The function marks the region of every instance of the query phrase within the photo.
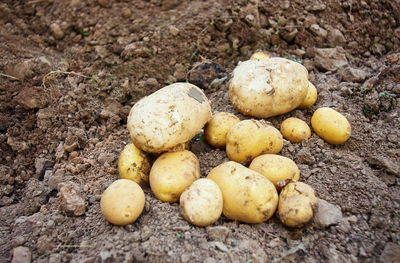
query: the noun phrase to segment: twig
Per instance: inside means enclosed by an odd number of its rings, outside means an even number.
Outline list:
[[[19,79],[15,77],[4,73],[0,73],[0,76],[5,77],[7,77],[15,80],[19,80]]]

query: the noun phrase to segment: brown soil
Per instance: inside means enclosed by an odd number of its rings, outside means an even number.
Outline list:
[[[0,6],[0,263],[21,255],[14,248],[21,246],[28,248],[34,262],[207,262],[395,262],[399,252],[400,232],[400,85],[400,4],[398,0],[332,1],[274,1],[242,0],[238,1],[118,0],[74,0],[68,1],[46,0],[2,0]],[[116,162],[119,153],[129,139],[125,121],[130,107],[140,98],[170,83],[189,80],[204,88],[215,111],[228,111],[247,119],[235,111],[226,96],[226,81],[219,85],[209,85],[213,79],[227,77],[239,60],[245,60],[258,49],[300,61],[309,69],[311,80],[319,91],[318,103],[310,109],[293,111],[285,115],[268,119],[277,128],[286,117],[295,116],[309,122],[314,110],[322,106],[330,106],[343,113],[351,122],[353,133],[351,139],[343,145],[333,146],[326,143],[315,134],[301,145],[287,142],[281,154],[295,160],[301,171],[301,180],[313,186],[319,197],[342,208],[343,218],[338,225],[319,227],[313,223],[296,230],[283,227],[276,215],[265,223],[252,225],[239,223],[222,217],[215,225],[203,228],[189,225],[179,213],[178,205],[159,202],[147,187],[145,210],[136,223],[123,227],[113,226],[104,220],[99,209],[99,199],[105,188],[118,177]],[[350,77],[340,69],[327,71],[317,64],[317,48],[342,46],[350,67],[363,70],[364,76],[357,78]],[[61,186],[73,182],[84,197],[87,206],[84,215],[74,217],[61,211],[59,192]],[[224,150],[214,149],[199,139],[190,146],[200,159],[202,176],[227,159]],[[189,71],[196,65],[205,62],[202,67]]]

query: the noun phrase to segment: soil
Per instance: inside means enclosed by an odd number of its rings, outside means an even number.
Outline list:
[[[0,6],[0,262],[49,262],[352,262],[399,262],[400,218],[400,4],[399,0],[283,1],[278,2],[251,0],[230,1],[124,0],[74,0],[68,1],[46,0],[2,0]],[[256,50],[265,50],[271,54],[296,60],[306,66],[319,94],[317,104],[309,108],[267,119],[277,128],[286,117],[296,116],[308,122],[315,109],[329,105],[344,114],[352,125],[352,137],[344,145],[331,146],[315,135],[300,144],[286,142],[281,154],[295,160],[301,170],[301,180],[311,185],[321,199],[339,207],[343,214],[342,219],[334,225],[322,227],[313,222],[300,229],[284,228],[276,215],[263,224],[244,224],[221,217],[213,226],[195,227],[186,222],[179,213],[178,204],[163,203],[155,198],[148,187],[144,187],[146,198],[145,210],[135,223],[123,227],[113,226],[103,219],[99,206],[100,195],[108,185],[118,178],[116,162],[120,151],[129,140],[125,122],[131,106],[141,98],[170,83],[189,80],[204,89],[212,103],[213,111],[228,111],[246,119],[234,109],[227,98],[227,79],[238,61],[247,60]],[[195,140],[190,147],[200,159],[202,176],[206,176],[213,167],[227,160],[224,150],[214,149],[201,140]],[[60,191],[66,184],[84,199],[84,207],[68,213],[62,209]],[[336,57],[324,57],[320,48],[331,48],[339,52]],[[346,66],[327,67],[330,60],[345,62]]]

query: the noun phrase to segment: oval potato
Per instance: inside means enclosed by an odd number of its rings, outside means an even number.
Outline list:
[[[308,85],[307,94],[305,98],[301,104],[300,103],[299,108],[308,108],[315,104],[315,103],[317,100],[318,95],[316,87],[310,82],[308,82]]]
[[[271,58],[271,56],[265,52],[261,51],[258,51],[251,55],[250,60],[265,60]]]
[[[342,144],[350,138],[351,134],[351,126],[346,117],[341,114],[335,110],[331,108],[327,107],[323,107],[316,110],[312,116],[311,120],[311,124],[313,129],[322,139],[331,144]]]
[[[144,153],[136,147],[133,143],[128,143],[124,148],[120,154],[118,161],[118,168],[119,174],[121,179],[129,179],[139,184],[147,183],[149,179],[150,164]]]
[[[211,106],[209,101],[201,89],[189,83],[176,83],[165,87],[144,98],[139,101],[132,107],[128,117],[127,127],[133,142],[138,148],[148,152],[158,153],[171,150],[184,149],[184,144],[191,140],[204,126],[211,119]]]
[[[305,139],[307,139],[311,137],[311,130],[307,123],[300,119],[292,117],[291,117],[284,120],[281,125],[280,128],[281,133],[285,139],[287,139],[292,142],[297,143],[299,143]]]
[[[230,113],[226,112],[219,112],[214,114],[211,120],[207,124],[205,128],[204,134],[206,139],[209,144],[215,147],[224,147],[226,144],[226,137],[231,127],[240,121],[240,119],[234,115]]]

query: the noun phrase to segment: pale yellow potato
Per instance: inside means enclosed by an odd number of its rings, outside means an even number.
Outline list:
[[[227,134],[231,127],[240,121],[240,119],[234,115],[230,113],[226,112],[219,112],[214,114],[211,120],[207,124],[205,128],[204,134],[206,139],[209,144],[215,147],[224,147],[226,144],[226,138]]]
[[[135,182],[131,180],[127,179],[119,179],[112,183],[103,193],[100,202],[101,211],[106,220],[115,225],[126,225],[132,223],[139,217],[143,210],[145,202],[145,196],[143,191],[141,187]]]
[[[266,154],[256,157],[250,164],[249,168],[259,173],[272,182],[278,191],[282,189],[285,185],[291,182],[299,180],[300,174],[299,170],[295,162],[290,159],[286,157],[274,154]]]
[[[285,119],[282,123],[280,127],[280,131],[284,138],[290,141],[295,143],[299,143],[305,139],[307,139],[311,137],[311,130],[307,123],[300,119],[292,117]]]
[[[265,60],[271,58],[271,56],[265,52],[261,51],[258,51],[251,55],[250,60]]]
[[[201,226],[206,226],[212,224],[217,221],[220,217],[222,212],[223,206],[223,200],[222,193],[218,185],[213,181],[209,179],[205,178],[201,178],[192,183],[180,196],[180,210],[185,220],[189,222],[194,225]]]
[[[232,161],[228,161],[212,169],[206,178],[213,180],[220,188],[223,196],[223,213],[225,217],[235,220],[247,223],[259,223],[268,220],[274,213],[278,204],[278,197],[277,190],[271,182],[260,174],[254,171],[249,169],[242,165]]]
[[[302,103],[299,106],[299,108],[308,108],[314,105],[317,100],[318,95],[316,87],[310,82],[309,81],[308,86],[307,94],[306,96]]]
[[[210,103],[203,91],[194,85],[187,83],[174,83],[159,90],[149,96],[142,99],[133,106],[129,114],[127,126],[133,143],[139,148],[147,152],[159,153],[172,150],[184,149],[184,144],[191,140],[204,126],[210,120],[212,116]]]
[[[314,208],[316,207],[318,201],[314,191],[311,186],[301,182],[293,182],[295,183],[290,183],[283,188],[279,196],[278,214],[281,221],[284,225],[291,227],[300,227],[307,223],[312,219],[313,215]]]
[[[118,167],[119,175],[121,179],[129,179],[139,184],[147,183],[149,179],[150,164],[145,154],[132,143],[128,143],[121,152],[118,161]]]
[[[351,134],[351,126],[346,117],[341,114],[335,110],[331,108],[327,107],[323,107],[316,110],[313,115],[311,119],[311,124],[313,129],[322,139],[331,144],[342,144],[350,138]]]
[[[182,150],[184,151],[168,152],[160,155],[154,163],[151,169],[149,179],[151,189],[154,194],[160,201],[172,203],[178,201],[183,191],[196,180],[200,177],[200,168],[199,161],[195,154],[187,150]]]
[[[226,152],[229,159],[236,162],[248,164],[256,157],[262,154],[270,153],[274,154],[280,152],[283,147],[283,138],[279,130],[268,124],[264,121],[251,119],[252,120],[244,120],[239,122],[233,126],[228,133],[226,139]]]
[[[266,118],[286,113],[298,107],[304,100],[307,94],[308,88],[308,72],[306,68],[300,64],[287,59],[275,57],[263,60],[250,60],[242,62],[234,69],[232,77],[229,83],[229,97],[234,107],[241,113],[259,118]]]

